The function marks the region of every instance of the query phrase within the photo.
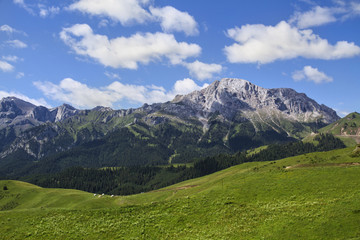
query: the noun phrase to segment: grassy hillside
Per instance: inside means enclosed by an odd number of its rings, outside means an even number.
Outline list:
[[[313,153],[271,162],[256,162],[243,164],[200,178],[187,181],[159,190],[131,196],[100,197],[87,193],[73,190],[45,189],[21,182],[11,181],[0,181],[0,239],[360,239],[360,233],[360,153],[354,153],[354,147],[322,153]]]
[[[349,114],[343,118],[319,130],[319,132],[324,133],[330,133],[340,138],[345,144],[349,146],[353,146],[360,142],[360,114],[356,112]]]

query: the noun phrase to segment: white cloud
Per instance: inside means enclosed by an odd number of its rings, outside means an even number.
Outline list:
[[[27,46],[28,45],[23,42],[19,40],[15,39],[16,40],[10,40],[5,42],[10,46],[14,48],[26,48]]]
[[[110,72],[109,73],[108,71],[104,73],[105,75],[111,79],[119,79],[120,81],[121,78],[118,74]]]
[[[38,1],[28,1],[26,4],[24,0],[13,0],[13,2],[24,9],[30,14],[34,16],[38,16],[37,15],[43,18],[45,18],[49,16],[53,16],[59,13],[60,11],[60,7],[52,6],[47,6],[44,4],[42,3],[46,2],[48,1],[40,1],[41,3],[37,3]]]
[[[222,71],[222,66],[218,64],[208,64],[198,61],[194,61],[196,62],[188,63],[183,63],[184,66],[187,67],[190,73],[190,75],[200,80],[203,80],[212,78],[214,74],[219,73]]]
[[[303,13],[297,12],[292,17],[289,22],[294,23],[301,29],[310,27],[323,25],[329,23],[337,21],[336,17],[334,15],[341,9],[335,8],[331,8],[316,6],[311,10]]]
[[[29,14],[34,15],[35,15],[35,13],[33,9],[26,4],[24,0],[13,0],[13,2],[26,10]]]
[[[329,7],[314,6],[311,10],[304,12],[297,12],[290,18],[289,23],[294,24],[299,28],[302,29],[316,26],[320,26],[326,24],[339,21],[340,20],[345,20],[352,17],[360,16],[360,3],[356,2],[332,1],[337,5]]]
[[[305,66],[302,70],[296,71],[292,74],[292,78],[296,81],[307,80],[307,81],[311,81],[317,84],[319,84],[325,82],[332,82],[333,80],[333,78],[326,75],[324,72],[320,72],[317,68],[314,68],[310,66]]]
[[[178,80],[174,85],[173,89],[171,93],[174,97],[175,96],[179,94],[182,95],[187,94],[191,92],[196,90],[200,90],[210,85],[208,84],[204,84],[203,86],[199,86],[191,79],[187,78],[183,80]]]
[[[347,13],[348,14],[345,14],[342,18],[342,20],[346,20],[348,18],[352,17],[356,17],[360,16],[360,2],[351,2],[348,8],[349,9]]]
[[[8,25],[5,24],[5,25],[0,26],[0,31],[8,33],[10,33],[10,34],[17,31],[18,30],[16,30]]]
[[[347,58],[360,55],[360,47],[351,42],[343,41],[338,41],[335,45],[331,45],[327,40],[321,38],[310,30],[300,30],[284,21],[282,21],[275,26],[266,26],[261,24],[253,25],[245,25],[240,28],[236,27],[228,30],[226,34],[237,42],[230,46],[223,48],[229,62],[234,63],[253,63],[266,64],[277,60],[292,59],[297,57],[301,57],[313,59],[321,59],[325,60]]]
[[[122,101],[127,101],[133,103],[141,104],[146,103],[150,104],[156,102],[162,102],[171,100],[178,94],[185,94],[195,90],[199,90],[204,87],[209,86],[205,83],[202,87],[197,85],[193,80],[189,79],[180,80],[175,83],[173,88],[169,91],[167,91],[162,87],[151,85],[153,86],[148,86],[125,84],[118,81],[115,81],[109,85],[97,88],[87,86],[87,85],[74,80],[70,78],[65,78],[57,85],[50,82],[34,82],[34,85],[44,93],[48,97],[54,100],[69,103],[76,107],[83,108],[92,108],[96,106],[101,106],[112,107]]]
[[[147,21],[145,20],[151,19],[151,15],[142,7],[150,1],[146,0],[81,0],[72,4],[67,8],[70,10],[75,10],[92,15],[105,16],[110,17],[112,20],[117,21],[124,25],[130,24],[134,22],[137,23],[143,23]]]
[[[9,62],[16,62],[20,60],[22,60],[22,59],[14,55],[9,55],[7,56],[2,56],[2,59]]]
[[[5,61],[0,61],[0,70],[4,72],[10,72],[14,70],[14,66]]]
[[[16,76],[17,80],[18,79],[22,78],[26,75],[22,72],[18,72]]]
[[[98,28],[105,27],[107,27],[109,23],[110,22],[106,19],[102,19],[99,23],[98,26]]]
[[[13,0],[14,3],[19,5],[23,7],[27,5],[25,3],[24,0]]]
[[[351,2],[351,6],[352,12],[354,12],[356,14],[360,14],[360,3],[358,2]]]
[[[28,35],[24,32],[16,29],[6,24],[2,25],[0,27],[0,32],[4,32],[10,35],[14,33],[20,34],[26,36]]]
[[[167,7],[160,8],[150,7],[150,11],[153,16],[159,21],[163,31],[168,32],[182,32],[182,31],[187,35],[196,35],[199,33],[197,23],[191,15],[190,15],[186,12],[182,12],[170,6],[165,6]]]
[[[69,28],[64,28],[60,34],[60,38],[77,54],[90,57],[100,62],[101,64],[115,68],[120,68],[137,69],[139,63],[143,64],[147,64],[150,62],[160,60],[163,58],[168,58],[172,64],[180,64],[185,58],[196,56],[201,52],[200,46],[193,44],[189,44],[185,42],[177,42],[173,35],[162,33],[137,33],[127,38],[125,37],[120,37],[109,40],[107,36],[103,35],[94,34],[89,25],[85,24],[76,24]]]
[[[44,106],[50,108],[51,106],[43,99],[42,98],[38,99],[29,98],[29,97],[20,93],[16,92],[12,92],[0,91],[0,99],[4,98],[5,97],[15,97],[31,103],[37,106]]]
[[[42,4],[38,4],[39,12],[39,16],[45,18],[49,16],[53,16],[59,13],[60,12],[60,8],[58,7],[53,6],[49,7],[46,6]]]
[[[160,8],[150,6],[149,11],[144,8],[152,2],[151,0],[79,0],[68,7],[67,9],[72,11],[76,10],[93,16],[106,17],[110,18],[115,22],[119,22],[123,25],[128,25],[134,23],[143,24],[149,22],[159,22],[164,32],[183,32],[187,35],[196,35],[199,33],[198,29],[198,25],[194,18],[186,12],[182,12],[171,6],[167,6]],[[102,20],[98,26],[105,26],[108,24]]]
[[[59,85],[54,84],[50,82],[44,82],[46,83],[39,82],[35,82],[34,85],[44,93],[48,97],[52,99],[62,101],[73,105],[77,107],[85,107],[102,105],[105,106],[111,106],[113,99],[111,99],[111,94],[109,94],[107,90],[103,91],[95,88],[91,88],[86,85],[76,81],[70,78],[65,78],[67,79],[62,80]]]

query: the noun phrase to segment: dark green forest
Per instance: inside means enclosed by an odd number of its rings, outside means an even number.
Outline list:
[[[20,180],[26,181],[43,187],[62,188],[69,188],[82,190],[95,193],[102,193],[118,195],[125,195],[144,192],[154,190],[186,180],[207,175],[226,168],[246,162],[261,161],[272,161],[288,157],[295,156],[307,153],[326,151],[345,147],[344,143],[339,139],[330,134],[320,134],[314,138],[314,143],[305,143],[301,141],[279,144],[270,145],[266,148],[256,153],[248,154],[248,151],[243,151],[232,154],[221,154],[214,156],[195,159],[193,165],[162,166],[146,166],[110,167],[98,169],[99,168],[86,168],[78,166],[74,166],[57,173],[45,174],[38,174],[20,178]]]

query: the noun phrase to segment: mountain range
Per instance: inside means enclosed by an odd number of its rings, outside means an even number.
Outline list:
[[[171,101],[163,103],[147,104],[135,109],[117,110],[101,106],[88,110],[80,110],[66,104],[52,109],[41,106],[37,106],[14,97],[3,98],[0,103],[0,175],[13,176],[36,172],[36,169],[43,169],[39,172],[55,172],[71,166],[98,167],[144,165],[155,165],[192,162],[194,158],[214,155],[221,153],[231,153],[272,143],[288,142],[300,139],[317,130],[340,119],[334,110],[311,99],[304,94],[288,88],[267,89],[255,85],[248,81],[240,79],[225,78],[214,82],[204,89],[185,95],[178,95]]]

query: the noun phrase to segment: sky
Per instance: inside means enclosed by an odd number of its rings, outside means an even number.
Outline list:
[[[0,4],[0,97],[15,96],[38,105],[53,107],[66,103],[80,109],[90,109],[100,105],[117,109],[137,108],[147,103],[171,101],[178,94],[184,94],[201,89],[222,78],[242,78],[264,88],[292,88],[333,109],[341,116],[356,111],[360,113],[360,0],[328,0],[324,1],[306,0],[226,0],[220,1],[194,0],[65,0],[61,1],[41,0],[2,0]]]

